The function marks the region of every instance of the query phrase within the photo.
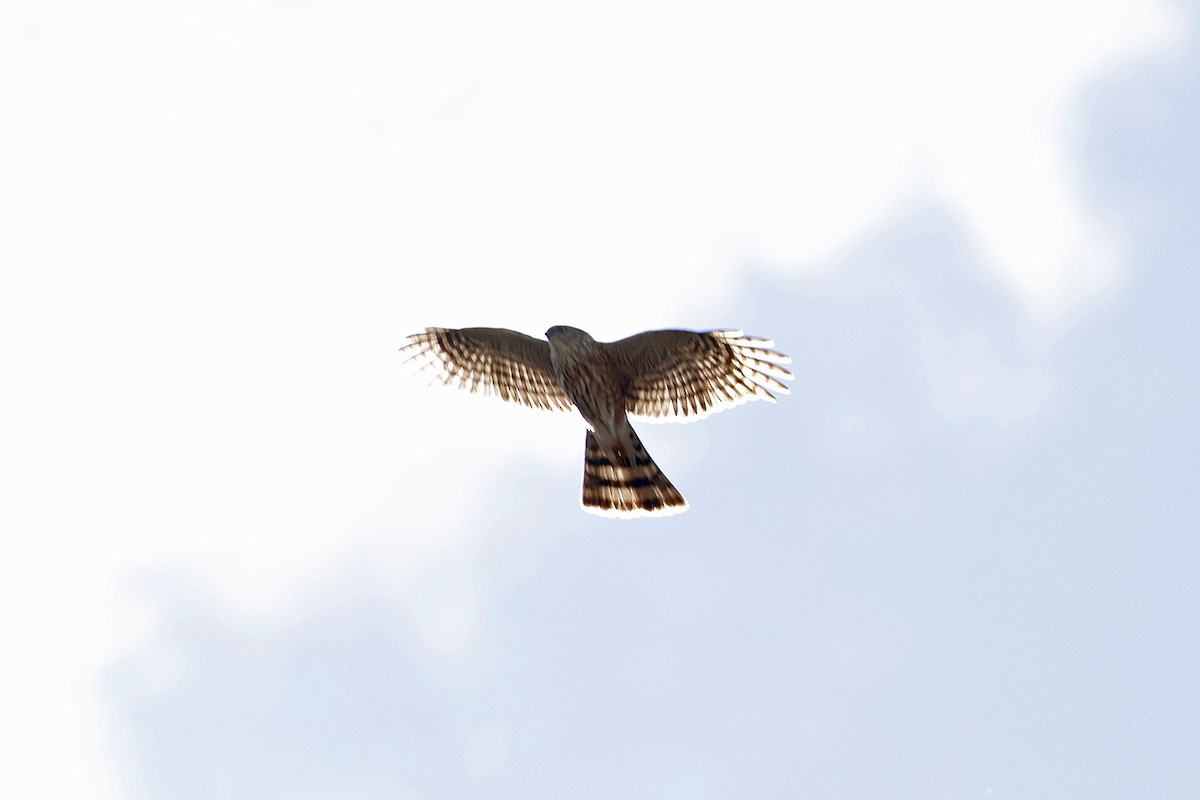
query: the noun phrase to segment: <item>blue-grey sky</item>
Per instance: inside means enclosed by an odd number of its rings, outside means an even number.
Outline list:
[[[190,10],[33,4],[2,12],[5,189],[3,356],[12,382],[4,424],[8,557],[1,568],[7,642],[3,795],[143,798],[1093,798],[1191,798],[1200,779],[1200,422],[1200,276],[1200,67],[1193,4],[1065,2],[964,14],[951,4],[920,3],[895,18],[754,4],[720,16],[656,3],[599,14],[462,2],[435,11],[284,2]],[[794,359],[793,394],[683,426],[641,425],[641,438],[693,507],[679,518],[627,522],[593,518],[579,511],[581,423],[410,382],[395,349],[423,325],[505,325],[536,333],[555,323],[577,324],[608,340],[648,327],[736,327],[771,338]]]

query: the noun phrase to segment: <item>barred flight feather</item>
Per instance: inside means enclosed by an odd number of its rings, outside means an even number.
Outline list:
[[[775,402],[774,392],[785,394],[790,390],[781,380],[792,380],[792,373],[781,365],[791,363],[788,356],[770,349],[775,343],[770,340],[744,336],[741,331],[696,332],[668,330],[642,333],[614,343],[610,347],[624,370],[626,403],[629,415],[653,422],[691,422],[755,399]]]
[[[584,510],[597,515],[624,518],[669,516],[687,511],[688,503],[661,471],[631,429],[634,451],[626,462],[621,462],[618,456],[601,448],[594,433],[589,431],[586,438],[583,486],[581,504]]]
[[[547,342],[509,330],[489,328],[447,329],[431,327],[420,333],[409,336],[410,343],[400,349],[410,354],[405,362],[418,362],[417,374],[434,373],[430,383],[452,386],[545,410],[572,410],[572,405],[554,373]]]

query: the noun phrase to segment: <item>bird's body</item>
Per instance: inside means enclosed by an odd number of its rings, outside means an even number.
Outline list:
[[[768,340],[745,338],[737,331],[698,332],[675,330],[645,332],[613,343],[596,342],[588,333],[565,325],[549,328],[546,341],[503,329],[481,328],[458,329],[428,328],[402,350],[415,350],[410,358],[425,360],[425,366],[437,368],[442,382],[498,394],[505,399],[544,409],[577,409],[587,424],[582,504],[586,511],[611,516],[663,516],[686,511],[688,504],[645,450],[629,421],[629,416],[687,421],[753,399],[775,400],[768,389],[787,393],[780,380],[793,377],[782,365],[790,359],[770,349]]]
[[[556,375],[567,396],[596,435],[598,443],[602,448],[626,455],[633,449],[632,429],[629,423],[620,388],[621,380],[617,369],[605,349],[584,331],[566,326],[554,326],[547,331],[551,360]]]
[[[642,445],[629,421],[623,394],[621,373],[607,350],[584,331],[566,326],[554,326],[547,331],[552,364],[561,384],[570,400],[590,427],[585,443],[583,505],[584,509],[607,508],[617,514],[632,514],[640,510],[647,513],[679,513],[687,509],[687,502],[661,471]]]

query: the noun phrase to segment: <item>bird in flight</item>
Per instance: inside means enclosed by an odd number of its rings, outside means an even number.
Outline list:
[[[629,421],[630,416],[654,422],[688,422],[751,400],[775,400],[772,392],[789,393],[784,381],[794,376],[782,366],[791,360],[775,350],[770,340],[743,336],[741,331],[658,330],[640,333],[612,343],[597,342],[583,330],[562,325],[549,328],[545,340],[502,328],[431,328],[411,336],[402,351],[419,364],[418,372],[433,372],[434,382],[452,385],[546,410],[577,410],[589,427],[586,437],[582,505],[585,511],[611,517],[667,516],[685,511],[689,505],[648,454]]]

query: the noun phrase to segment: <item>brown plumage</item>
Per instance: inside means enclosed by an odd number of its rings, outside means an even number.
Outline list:
[[[742,336],[740,331],[706,331],[663,330],[641,333],[613,343],[599,343],[583,331],[564,325],[549,328],[546,341],[505,329],[485,328],[450,329],[430,328],[413,336],[402,350],[421,363],[421,371],[435,370],[434,381],[502,397],[531,407],[554,410],[577,409],[590,428],[586,442],[582,506],[590,512],[617,517],[664,516],[687,510],[688,504],[646,452],[628,420],[629,415],[653,421],[691,421],[753,399],[774,400],[773,392],[789,392],[782,382],[793,375],[781,365],[789,362],[788,357],[771,349],[772,341]]]

